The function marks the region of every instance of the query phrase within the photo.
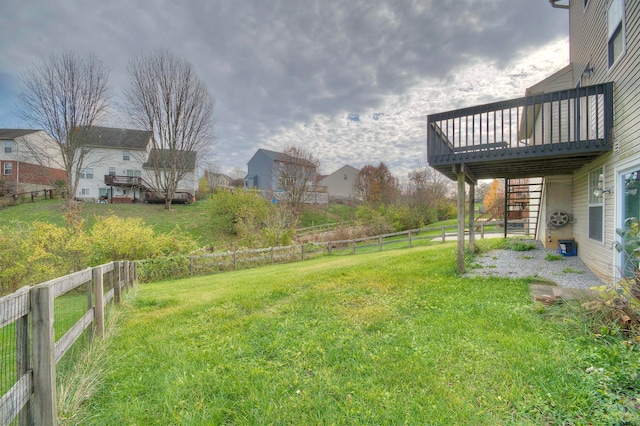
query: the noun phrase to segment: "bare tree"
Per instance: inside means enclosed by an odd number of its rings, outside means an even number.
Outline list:
[[[196,153],[206,151],[216,141],[213,132],[214,100],[203,81],[197,76],[191,64],[165,50],[157,50],[147,54],[142,54],[132,59],[129,64],[129,83],[125,90],[125,94],[132,118],[137,125],[152,132],[152,147],[146,167],[151,169],[155,186],[165,196],[165,209],[170,210],[172,200],[180,182],[189,172],[195,172]]]
[[[105,65],[93,54],[80,54],[67,51],[60,54],[55,54],[26,70],[21,76],[18,88],[18,114],[30,125],[45,130],[56,143],[60,150],[61,166],[66,174],[67,203],[71,204],[76,193],[80,176],[84,162],[91,150],[87,143],[89,134],[94,125],[98,125],[107,113],[110,94],[108,82],[109,72]],[[42,165],[50,159],[45,157],[46,150],[34,146],[29,148]]]
[[[314,190],[317,171],[319,166],[319,162],[310,151],[304,148],[291,146],[285,149],[274,165],[279,190],[283,191],[284,200],[291,208],[294,213],[299,213],[304,202],[306,194]]]

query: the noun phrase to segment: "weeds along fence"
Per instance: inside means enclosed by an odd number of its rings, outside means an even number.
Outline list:
[[[53,425],[57,423],[56,396],[56,370],[68,359],[75,348],[79,351],[94,336],[102,336],[104,332],[105,308],[110,303],[119,303],[122,292],[134,285],[136,274],[136,266],[134,262],[123,261],[110,263],[81,271],[34,286],[22,288],[13,294],[0,298],[0,411],[0,424],[41,425]]]
[[[457,225],[430,227],[355,239],[300,244],[288,246],[222,252],[193,256],[182,256],[136,261],[138,268],[138,281],[147,282],[211,274],[282,263],[289,263],[327,255],[347,255],[436,244],[457,238]],[[487,222],[476,225],[480,239],[487,234],[500,232],[497,228],[500,222]]]
[[[28,202],[34,202],[49,199],[53,199],[57,192],[52,189],[43,189],[45,190],[23,192],[2,196],[0,198],[0,209],[10,206],[21,204]]]

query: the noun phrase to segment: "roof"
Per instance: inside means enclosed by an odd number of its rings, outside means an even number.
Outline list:
[[[41,131],[42,130],[26,129],[0,129],[0,139],[14,139],[23,136]]]
[[[254,156],[261,152],[268,156],[268,157],[274,161],[277,161],[285,163],[289,162],[290,163],[296,163],[300,164],[303,163],[307,166],[311,167],[316,168],[316,165],[306,159],[299,158],[294,158],[283,153],[264,149],[259,149]],[[290,159],[292,161],[286,161]]]
[[[152,136],[152,131],[137,130],[117,128],[99,127],[93,126],[88,135],[87,146],[109,148],[111,148],[145,150]]]
[[[147,162],[143,163],[143,168],[149,168],[168,169],[171,162],[171,151],[166,149],[161,150],[153,148],[150,153]],[[197,151],[179,151],[179,156],[187,156],[184,159],[186,164],[185,171],[194,171],[196,167]]]

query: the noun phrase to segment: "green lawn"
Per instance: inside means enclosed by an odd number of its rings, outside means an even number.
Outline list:
[[[115,204],[77,203],[78,210],[81,216],[90,227],[94,224],[96,217],[114,215],[124,218],[141,218],[146,225],[152,226],[157,233],[168,233],[178,228],[184,231],[197,240],[200,245],[213,245],[219,241],[219,237],[215,234],[211,223],[207,200],[203,200],[187,205],[173,205],[171,211],[164,210],[164,205],[150,204]],[[56,199],[54,200],[42,200],[35,203],[28,202],[0,210],[0,225],[8,225],[13,221],[28,223],[37,221],[55,224],[61,226],[65,223],[65,217],[64,200]]]
[[[639,415],[628,410],[630,395],[638,396],[638,373],[626,397],[611,396],[613,383],[587,372],[588,367],[610,367],[601,357],[614,347],[620,373],[638,371],[638,347],[616,340],[600,341],[559,320],[532,302],[527,281],[460,277],[455,272],[455,245],[446,245],[350,256],[330,256],[298,263],[273,266],[196,278],[142,285],[125,311],[124,320],[108,349],[108,371],[99,392],[85,403],[77,418],[81,424],[111,425],[130,424],[471,424],[562,424],[615,423],[626,416],[637,423]]]

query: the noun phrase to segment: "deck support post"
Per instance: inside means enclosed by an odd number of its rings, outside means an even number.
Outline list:
[[[475,207],[475,184],[470,182],[469,189],[469,249],[473,254],[475,250],[475,228],[474,217],[475,211],[474,213]]]
[[[473,213],[474,205],[473,199],[475,195],[475,186],[477,180],[472,172],[463,164],[453,166],[457,176],[458,188],[457,196],[458,218],[457,247],[457,271],[461,274],[465,272],[464,261],[465,231],[465,183],[470,184],[470,248],[473,249],[474,247]]]
[[[465,270],[464,265],[464,254],[465,232],[465,177],[463,172],[459,172],[457,176],[458,187],[457,194],[458,225],[457,234],[457,269],[458,273],[464,273]]]

